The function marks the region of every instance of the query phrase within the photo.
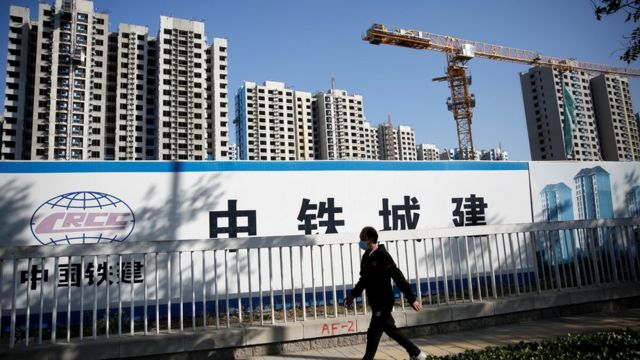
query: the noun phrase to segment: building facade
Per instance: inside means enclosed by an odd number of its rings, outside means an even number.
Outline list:
[[[204,30],[204,23],[161,16],[158,40],[158,108],[159,122],[158,126],[159,160],[207,160],[207,122],[206,59],[206,42]]]
[[[369,122],[365,121],[363,124],[363,142],[365,152],[364,153],[364,160],[379,160],[379,150],[378,133],[378,129],[370,124]]]
[[[312,109],[312,103],[313,99],[310,93],[297,91],[287,88],[283,82],[266,81],[261,85],[251,82],[245,82],[236,95],[236,127],[240,158],[244,160],[309,160],[314,158],[314,149]]]
[[[28,8],[11,6],[9,10],[9,37],[5,99],[5,125],[2,131],[2,159],[67,160],[93,159],[100,160],[189,159],[226,158],[228,151],[227,76],[226,39],[214,39],[212,46],[207,45],[203,23],[161,16],[159,34],[156,38],[149,36],[146,26],[123,24],[110,34],[108,14],[94,12],[94,2],[85,0],[56,0],[53,5],[40,2],[37,20],[32,20]]]
[[[32,33],[35,37],[20,51],[32,54],[35,50],[33,86],[31,89],[31,78],[26,79],[29,90],[25,95],[25,112],[32,108],[31,120],[25,116],[21,121],[23,148],[22,154],[16,150],[13,156],[17,159],[49,160],[104,159],[104,135],[106,119],[106,95],[108,15],[93,12],[93,2],[80,0],[73,1],[57,0],[54,5],[39,3],[38,21],[33,24],[37,30]]]
[[[532,160],[570,160],[585,161],[608,160],[638,160],[637,154],[640,147],[638,124],[634,120],[629,92],[628,82],[624,77],[608,75],[595,75],[582,71],[561,72],[548,68],[534,67],[520,76]],[[575,119],[570,137],[573,143],[573,152],[567,155],[565,151],[565,116],[563,86],[567,89],[574,103]]]
[[[398,137],[398,133],[396,129],[394,129],[391,122],[385,122],[380,124],[379,124],[377,133],[378,139],[377,138],[379,154],[378,156],[380,160],[400,160]]]
[[[226,39],[214,38],[212,44],[207,50],[207,86],[208,104],[207,108],[209,116],[207,118],[207,141],[208,157],[211,159],[229,159],[229,130],[228,115],[229,111],[228,78],[228,44]]]
[[[324,160],[356,160],[365,158],[365,148],[362,143],[364,132],[363,97],[359,95],[350,95],[344,90],[333,89],[315,94],[316,106],[316,118],[318,142],[318,149],[316,149],[316,158]]]
[[[120,24],[117,39],[116,63],[117,73],[116,96],[113,158],[117,160],[140,160],[147,159],[146,153],[147,123],[146,119],[148,91],[147,77],[148,51],[148,31],[147,27],[125,24]]]
[[[397,141],[399,157],[399,160],[404,161],[413,161],[417,160],[417,153],[416,148],[415,133],[410,126],[400,125],[397,130]]]
[[[416,148],[417,156],[417,160],[430,161],[435,161],[440,160],[439,154],[439,150],[435,144],[418,144]]]
[[[602,74],[591,79],[591,87],[593,96],[598,132],[601,145],[602,158],[606,161],[640,161],[640,142],[638,125],[633,110],[630,94],[628,79],[622,76]]]
[[[28,144],[31,140],[31,134],[30,130],[33,117],[33,93],[34,81],[33,72],[35,65],[35,46],[30,46],[37,38],[38,27],[36,22],[31,21],[29,9],[10,5],[9,12],[9,32],[6,74],[4,119],[2,133],[0,159],[17,159],[30,158],[30,148]],[[42,90],[43,95],[50,92],[45,86]],[[45,85],[50,85],[44,78]],[[29,109],[28,103],[32,103]]]
[[[480,160],[499,161],[508,161],[508,152],[503,150],[502,148],[492,148],[494,149],[482,150],[478,151],[480,155]]]

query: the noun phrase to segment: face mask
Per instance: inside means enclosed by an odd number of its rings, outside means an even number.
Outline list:
[[[359,247],[364,251],[366,251],[368,248],[368,242],[366,241],[360,241],[359,243]]]

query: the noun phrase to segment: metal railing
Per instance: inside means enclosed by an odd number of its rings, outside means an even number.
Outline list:
[[[99,244],[11,247],[0,248],[0,346],[29,345],[114,336],[140,336],[154,334],[292,322],[331,317],[349,317],[367,313],[366,296],[357,299],[351,307],[344,307],[341,302],[357,281],[362,252],[357,245],[357,234],[333,234],[329,235],[243,238]],[[629,219],[483,226],[460,228],[380,232],[380,242],[385,245],[425,306],[445,306],[453,303],[483,301],[568,289],[638,281],[640,271],[638,254],[640,218]],[[404,298],[398,293],[396,311],[405,309]]]

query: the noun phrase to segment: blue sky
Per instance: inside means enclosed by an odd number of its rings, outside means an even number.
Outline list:
[[[633,26],[625,23],[622,14],[596,21],[590,0],[473,1],[469,0],[435,1],[381,1],[375,0],[327,1],[243,1],[95,0],[95,8],[110,13],[110,30],[116,30],[119,23],[147,25],[152,35],[157,33],[160,14],[204,21],[209,41],[215,36],[229,39],[229,75],[231,96],[246,81],[262,82],[266,80],[282,81],[298,90],[313,92],[330,88],[332,73],[337,78],[335,87],[363,95],[365,117],[374,125],[385,121],[389,112],[394,123],[413,126],[419,143],[435,143],[440,149],[458,146],[455,124],[445,105],[449,92],[446,83],[432,82],[431,78],[443,75],[446,63],[444,54],[382,45],[374,47],[360,39],[373,22],[537,51],[545,55],[572,58],[590,62],[618,66],[626,66],[618,59],[623,49],[623,34],[630,32]],[[513,160],[530,160],[530,155],[518,73],[527,70],[527,66],[474,58],[469,66],[473,79],[472,91],[477,100],[472,131],[476,148],[493,148],[501,144]],[[8,32],[8,3],[32,8],[32,18],[37,14],[37,0],[9,0],[0,5],[0,97],[4,103],[4,80]],[[634,109],[640,105],[640,81],[634,78],[631,82]]]

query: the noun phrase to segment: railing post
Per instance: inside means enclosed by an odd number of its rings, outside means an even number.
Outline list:
[[[467,276],[468,285],[467,283],[469,294],[469,298],[470,302],[474,302],[472,279],[470,267],[469,256],[468,237],[465,236],[464,239],[465,260],[466,264]],[[462,293],[464,294],[464,289],[462,289]]]
[[[596,230],[591,228],[590,231],[587,231],[587,234],[591,234],[593,236],[590,236],[591,240],[590,242],[591,246],[591,254],[593,270],[593,274],[595,275],[595,281],[597,285],[599,285],[601,281],[600,280],[600,273],[598,261],[596,253],[596,243],[595,245],[596,240],[593,235],[593,230]]]
[[[394,243],[396,251],[396,255],[395,259],[399,269],[402,267],[398,266],[400,264],[399,249],[399,244],[400,244],[398,240],[397,239]],[[405,305],[404,296],[402,292],[400,290],[400,295],[401,307],[404,312],[405,309]],[[408,268],[407,270],[407,277],[409,280]]]
[[[429,276],[429,254],[427,251],[427,239],[425,238],[426,239],[422,239],[422,246],[424,249],[424,263],[426,267],[427,291],[429,298],[429,305],[431,305],[432,304],[431,299],[431,276]],[[416,259],[416,273],[418,272],[417,267],[418,269],[418,259]]]
[[[327,317],[327,303],[325,282],[324,275],[324,258],[323,251],[324,247],[320,244],[318,247],[320,255],[320,263],[321,279],[322,291],[323,311],[323,315],[326,320]],[[317,304],[315,282],[315,266],[313,254],[313,245],[310,248],[311,261],[312,289],[313,309],[314,319],[317,319]]]
[[[538,262],[536,250],[537,250],[536,245],[536,243],[535,232],[530,232],[529,235],[530,242],[530,246],[532,253],[532,260],[534,264],[533,269],[534,269],[534,273],[537,293],[539,294],[541,293],[541,289],[540,278],[538,268]],[[525,236],[525,240],[526,242],[526,238]]]
[[[515,291],[517,296],[521,295],[520,294],[519,282],[518,275],[517,262],[515,258],[515,251],[514,253],[512,234],[510,233],[508,234],[509,242],[509,246],[511,258],[513,266],[513,272]]]
[[[57,332],[57,319],[58,297],[58,292],[59,270],[59,258],[55,256],[54,265],[54,281],[53,300],[52,319],[51,338],[51,342],[54,343],[56,342]],[[107,320],[106,324],[107,328],[107,338],[109,337],[108,333],[109,333],[108,329],[109,323],[108,319],[109,309],[109,305],[107,305]],[[109,304],[109,294],[107,291],[107,304]],[[14,277],[15,275],[15,263],[14,259]],[[12,330],[14,330],[14,326],[12,324]],[[107,272],[108,270],[108,261],[107,263]],[[107,280],[107,286],[109,285]]]
[[[346,296],[346,289],[345,268],[344,254],[343,250],[344,244],[340,244],[340,253],[342,276],[342,285],[343,303]],[[343,305],[344,309],[344,314],[346,318],[348,315],[348,307]]]
[[[38,344],[42,344],[43,336],[43,324],[44,302],[44,276],[40,278],[40,293],[39,298],[40,302],[39,311]],[[94,302],[93,325],[93,338],[96,339],[96,326],[97,320],[96,316],[97,306],[97,282],[94,278]],[[0,260],[0,284],[3,284],[2,277],[2,272],[3,262],[4,261]],[[45,258],[41,256],[40,263],[41,267],[44,271]],[[2,315],[2,300],[0,300],[0,319]],[[94,266],[98,266],[97,265],[97,261],[94,255]],[[0,329],[2,329],[1,325]]]
[[[67,312],[66,335],[66,340],[68,344],[70,342],[71,324],[71,289],[72,285],[71,276],[69,276],[67,283]],[[71,261],[72,257],[68,256],[67,260],[67,264],[69,273],[71,272]],[[122,272],[120,272],[120,276],[122,279]],[[120,284],[122,280],[120,278],[119,282]],[[82,280],[82,277],[79,278]]]
[[[12,283],[13,287],[11,305],[11,316],[10,337],[9,348],[13,348],[15,346],[16,338],[16,302],[18,287],[17,283],[18,279],[17,272],[18,274],[18,259],[13,259],[13,269],[12,276],[13,280]],[[29,268],[27,271],[31,271]]]
[[[354,274],[353,259],[353,247],[351,243],[349,245],[348,243],[349,249],[350,268],[351,282],[352,290],[355,286],[356,282]],[[357,310],[357,302],[354,298],[353,305],[354,315],[358,315]]]
[[[271,324],[275,324],[275,311],[274,296],[273,275],[272,253],[273,247],[269,247],[268,256],[269,254],[269,284],[270,296],[271,318]]]
[[[147,275],[147,254],[146,251],[143,255],[143,274],[144,302],[144,315],[143,313],[144,321],[144,334],[147,335],[148,333],[148,302]],[[203,256],[203,260],[204,262],[204,258]],[[206,315],[204,318],[206,319]]]
[[[518,260],[520,264],[520,268],[522,276],[522,284],[523,292],[531,292],[531,280],[529,274],[528,267],[526,272],[523,272],[523,271],[525,267],[522,256],[522,249],[519,234],[520,236],[520,233],[516,233],[516,239],[518,250]],[[526,276],[526,282],[525,279],[525,274]],[[528,261],[527,263],[527,268],[528,266]]]
[[[620,282],[618,276],[618,264],[617,257],[615,253],[615,249],[614,244],[615,238],[613,235],[614,230],[615,232],[615,227],[607,227],[608,237],[608,245],[611,261],[613,273],[613,279],[615,283],[619,283]]]
[[[304,268],[304,263],[305,265],[304,256],[304,246],[300,246],[299,249],[300,256],[301,262],[300,260],[301,280],[301,299],[302,305],[301,303],[303,321],[305,321],[307,317],[306,314],[306,296],[305,291],[306,293],[304,275],[305,277]]]
[[[184,310],[182,276],[183,276],[182,265],[182,251],[178,251],[178,266],[179,284],[178,289],[179,287],[179,303],[180,307],[179,312],[179,318],[180,332],[184,332]],[[228,287],[228,283],[227,260],[227,255],[226,257],[227,250],[225,250],[225,281],[226,287],[225,287],[227,295],[227,321],[229,321],[228,308],[229,310]]]
[[[286,292],[284,282],[284,268],[283,251],[283,247],[279,247],[279,259],[280,263],[281,285],[282,304],[283,314],[283,319],[285,323],[287,323],[287,319],[286,296]],[[238,282],[238,293],[240,297],[240,282]],[[240,304],[239,307],[240,309]]]
[[[576,286],[581,289],[582,285],[581,278],[581,274],[578,262],[578,257],[576,241],[577,241],[577,234],[576,229],[571,229],[568,231],[571,239],[572,251],[573,255],[574,269],[576,281]]]
[[[158,260],[158,252],[155,252],[154,260],[155,264],[155,301],[155,314],[156,334],[159,334],[160,326],[160,322],[159,299],[159,278],[158,273],[159,275]]]
[[[445,299],[445,303],[449,305],[449,298],[448,283],[446,269],[446,261],[444,249],[443,242],[442,238],[439,238],[441,251],[442,261],[443,278],[444,282]]]
[[[620,276],[623,282],[628,282],[631,280],[630,267],[627,254],[625,250],[625,246],[622,228],[622,226],[617,226],[613,228],[616,235],[614,237],[617,251],[616,252],[616,257],[619,258],[620,264]]]
[[[634,283],[638,281],[637,273],[635,263],[635,256],[633,252],[634,246],[632,246],[630,237],[628,233],[629,226],[621,226],[622,240],[625,245],[625,249],[624,253],[627,255],[628,262],[629,264],[630,278],[632,275]]]
[[[131,254],[130,271],[131,280],[130,287],[130,335],[134,336],[134,333],[135,303],[134,289],[135,279],[134,270],[135,254]]]
[[[458,273],[459,277],[458,278],[460,282],[461,287],[460,292],[462,299],[463,303],[465,301],[464,288],[463,277],[462,266],[462,262],[460,244],[460,238],[458,237],[454,237],[455,239],[457,253],[458,259]],[[453,256],[452,258],[452,267],[453,265]],[[466,241],[466,237],[462,237],[465,239]],[[468,284],[468,287],[470,287],[470,284]]]
[[[454,304],[458,303],[457,302],[457,290],[455,270],[454,263],[453,248],[452,244],[453,238],[449,237],[447,237],[448,242],[449,246],[450,261],[452,273],[451,275],[452,277],[453,292],[454,300]],[[457,238],[455,238],[456,240],[456,244],[457,242]],[[459,256],[459,250],[458,252],[458,258]],[[458,264],[459,266],[459,261]]]
[[[289,245],[290,264],[291,286],[292,307],[293,317],[293,321],[296,322],[297,320],[297,309],[295,295],[296,295],[294,278],[293,247]],[[250,304],[251,302],[251,295],[249,296],[250,300]]]
[[[333,301],[334,309],[334,318],[338,317],[337,293],[334,273],[333,250],[333,246],[329,244],[330,252],[330,268],[331,272],[332,288]]]
[[[507,285],[508,294],[511,295],[512,292],[511,287],[511,281],[509,271],[509,255],[507,254],[506,245],[506,240],[503,233],[502,235],[501,233],[502,240],[504,259],[504,270],[506,271]],[[501,280],[504,279],[501,269]]]
[[[30,326],[30,288],[31,287],[27,286],[26,291],[26,317],[25,342],[25,346],[28,347],[29,345],[30,329],[29,324]],[[29,272],[31,271],[32,263],[32,258],[30,257],[28,258],[27,271]],[[1,327],[0,329],[0,334],[1,332]],[[82,280],[82,276],[80,279]],[[1,282],[0,286],[2,286]]]
[[[489,263],[491,276],[492,292],[493,297],[496,301],[498,298],[497,293],[497,289],[495,277],[495,271],[493,261],[493,252],[491,244],[491,240],[490,235],[487,235],[487,241],[489,257]],[[494,233],[494,238],[498,237]]]
[[[240,257],[241,249],[236,249],[236,269],[237,291],[238,321],[241,325],[243,322],[243,317],[242,296],[241,286],[240,263]],[[193,308],[193,328],[195,331],[195,292],[194,294],[193,305],[192,310]],[[280,253],[282,250],[280,247]],[[282,265],[281,270],[282,272]]]
[[[203,317],[203,329],[207,329],[207,296],[206,289],[207,285],[206,268],[206,252],[201,250],[202,262],[202,295]],[[145,336],[147,332],[146,307],[147,307],[146,302],[146,276],[145,279]],[[146,267],[146,253],[145,255],[145,269]],[[250,270],[248,273],[250,278]],[[247,248],[247,253],[249,251]]]
[[[435,247],[434,242],[435,244],[435,239],[431,237],[431,244],[433,261],[434,271],[434,276],[436,288],[437,304],[440,305],[441,301],[440,297],[439,284],[438,276],[437,271],[437,260]],[[429,291],[429,292],[431,296],[431,291]],[[430,280],[429,283],[430,285]]]
[[[480,252],[482,256],[482,278],[484,283],[485,293],[485,297],[488,298],[491,296],[489,294],[488,283],[486,266],[485,257],[485,248],[483,242],[484,238],[486,237],[482,237],[479,239],[480,247]],[[489,240],[489,235],[486,235],[487,243]],[[490,253],[489,256],[491,256]]]

